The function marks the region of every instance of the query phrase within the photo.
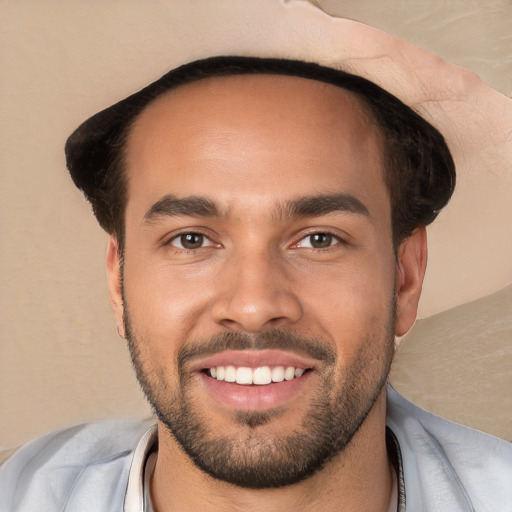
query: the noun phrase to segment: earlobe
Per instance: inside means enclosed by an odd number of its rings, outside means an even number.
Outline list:
[[[396,275],[396,319],[395,336],[403,336],[411,328],[415,321],[427,262],[427,248],[426,231],[425,227],[419,227],[405,240],[402,243],[399,248]]]
[[[122,338],[125,338],[124,319],[124,305],[122,289],[121,260],[121,256],[117,239],[112,235],[110,235],[108,244],[107,255],[107,269],[108,285],[110,301],[116,319],[117,331]]]

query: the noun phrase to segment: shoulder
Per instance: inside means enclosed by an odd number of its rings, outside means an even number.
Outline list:
[[[414,405],[390,388],[388,388],[388,425],[395,435],[400,446],[404,474],[407,510],[423,511],[446,510],[458,511],[469,510],[480,512],[512,509],[512,444],[484,433],[440,418]]]
[[[117,508],[121,510],[132,454],[138,442],[144,433],[154,421],[134,420],[107,420],[94,423],[79,425],[52,433],[32,441],[21,448],[0,467],[0,510],[7,512],[21,511],[28,512],[39,510],[52,511],[111,510],[116,503],[121,504]],[[87,497],[87,501],[83,502],[80,497]]]

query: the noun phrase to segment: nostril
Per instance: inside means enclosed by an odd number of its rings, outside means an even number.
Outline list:
[[[212,308],[212,316],[214,321],[227,328],[234,329],[249,333],[256,333],[269,327],[277,328],[284,327],[288,324],[296,323],[302,316],[302,308],[300,302],[296,296],[288,291],[285,286],[282,287],[275,283],[261,283],[257,286],[241,286],[235,290],[227,290],[225,296],[221,291]],[[227,291],[231,292],[228,296]]]

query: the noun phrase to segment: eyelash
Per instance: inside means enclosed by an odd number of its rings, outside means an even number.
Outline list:
[[[200,231],[185,231],[171,237],[165,244],[166,245],[177,251],[195,251],[199,249],[203,249],[208,247],[212,247],[216,245],[211,239],[208,235]],[[201,244],[201,246],[196,248],[187,248],[182,246],[180,247],[173,245],[173,242],[181,239],[187,236],[194,236],[203,237],[203,242],[208,240],[209,244],[205,246]]]
[[[311,250],[318,251],[324,251],[330,249],[330,248],[340,244],[344,244],[345,242],[339,235],[332,232],[328,230],[317,230],[308,233],[299,239],[301,240],[294,244],[293,248],[299,248],[303,247]],[[301,246],[300,243],[305,240],[310,239],[316,235],[321,235],[326,236],[331,238],[331,243],[325,247]]]
[[[200,231],[186,231],[173,236],[164,244],[177,251],[184,251],[191,252],[210,247],[214,247],[220,244],[215,244],[209,236]],[[340,236],[328,230],[319,230],[308,233],[300,238],[299,241],[293,244],[291,248],[306,248],[315,251],[324,251],[339,244],[344,244],[345,242]],[[172,243],[187,236],[195,236],[203,238],[199,247],[187,248],[182,245],[184,244],[180,242],[181,248]],[[331,238],[329,245],[322,247],[313,247],[310,239],[316,235],[321,235]],[[310,246],[301,245],[301,242],[308,239],[310,240]],[[208,245],[203,245],[204,241],[209,241]]]

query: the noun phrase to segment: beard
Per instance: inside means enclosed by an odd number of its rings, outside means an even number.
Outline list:
[[[178,353],[177,362],[178,385],[172,385],[156,360],[149,357],[147,340],[134,334],[127,305],[125,300],[125,334],[138,380],[157,417],[196,466],[211,477],[245,488],[259,489],[280,487],[295,484],[313,475],[347,447],[367,417],[386,383],[394,353],[394,301],[390,308],[388,324],[371,327],[364,338],[356,355],[350,364],[339,367],[340,363],[326,341],[301,336],[286,330],[273,329],[254,335],[232,332],[218,334],[209,339],[185,343]],[[322,362],[318,371],[320,383],[313,397],[304,407],[302,419],[290,433],[282,434],[272,429],[272,421],[284,413],[281,408],[264,411],[237,411],[233,417],[240,431],[236,436],[225,435],[212,428],[196,397],[193,373],[187,370],[188,363],[196,357],[211,355],[226,350],[242,350],[274,349],[291,350],[313,357]]]

